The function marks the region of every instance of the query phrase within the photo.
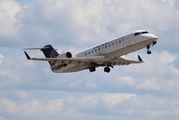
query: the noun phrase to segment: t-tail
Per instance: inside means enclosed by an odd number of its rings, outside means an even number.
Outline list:
[[[60,54],[50,45],[45,45],[47,46],[44,46],[41,50],[44,54],[46,58],[58,58],[56,57]],[[50,66],[52,66],[56,63],[54,61],[49,61]]]
[[[47,45],[42,48],[26,48],[22,50],[41,50],[44,54],[46,58],[58,58],[56,57],[60,55],[59,54],[51,45]],[[51,67],[56,64],[55,63],[54,61],[48,61]],[[25,54],[27,58],[27,59],[31,59],[29,55],[25,52]]]

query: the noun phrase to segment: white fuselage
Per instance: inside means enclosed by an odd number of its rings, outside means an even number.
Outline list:
[[[139,30],[121,37],[118,38],[111,41],[106,42],[93,47],[83,51],[76,54],[75,57],[84,57],[101,56],[105,56],[104,61],[107,60],[111,60],[115,58],[135,51],[147,47],[145,46],[153,44],[154,41],[157,41],[158,37],[154,35],[143,30]],[[85,69],[88,67],[87,64],[83,63],[77,63],[73,62],[75,63],[69,65],[66,67],[59,69],[53,72],[73,72]]]

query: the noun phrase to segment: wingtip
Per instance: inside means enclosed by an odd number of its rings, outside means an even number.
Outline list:
[[[24,51],[25,55],[28,60],[31,59],[30,56],[25,52],[27,51]]]
[[[143,62],[142,58],[138,55],[138,58],[140,62]]]

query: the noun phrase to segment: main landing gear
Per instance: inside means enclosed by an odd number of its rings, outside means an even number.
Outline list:
[[[109,73],[110,72],[110,68],[109,67],[105,67],[104,69],[104,73],[105,72]]]
[[[104,72],[109,73],[110,72],[110,68],[109,67],[105,67],[104,70]],[[91,72],[95,72],[96,70],[96,68],[94,67],[90,67],[89,70]]]
[[[109,73],[110,71],[110,67],[104,67],[104,72]],[[95,72],[96,70],[96,68],[94,67],[90,67],[89,70],[91,72]]]
[[[104,72],[109,73],[110,71],[110,67],[113,68],[112,64],[110,62],[109,64],[108,62],[107,67],[104,68]]]
[[[96,70],[96,68],[94,67],[90,67],[89,70],[91,72],[95,72]]]

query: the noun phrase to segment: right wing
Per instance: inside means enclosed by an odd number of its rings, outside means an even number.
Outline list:
[[[138,56],[138,61],[130,60],[125,59],[120,57],[118,58],[113,59],[111,62],[114,62],[124,64],[128,64],[126,65],[132,64],[143,63],[143,61],[139,55]]]
[[[66,64],[71,63],[75,63],[73,62],[78,63],[84,62],[87,63],[92,63],[92,62],[97,64],[98,66],[102,65],[105,66],[109,64],[110,63],[115,63],[119,65],[127,65],[132,64],[143,63],[143,61],[139,55],[138,56],[138,61],[129,60],[119,57],[116,58],[112,60],[110,60],[106,58],[104,57],[106,56],[99,56],[85,57],[81,57],[65,58],[32,58],[25,52],[24,52],[26,56],[27,59],[30,60],[45,61],[52,61],[59,64],[68,63]]]

